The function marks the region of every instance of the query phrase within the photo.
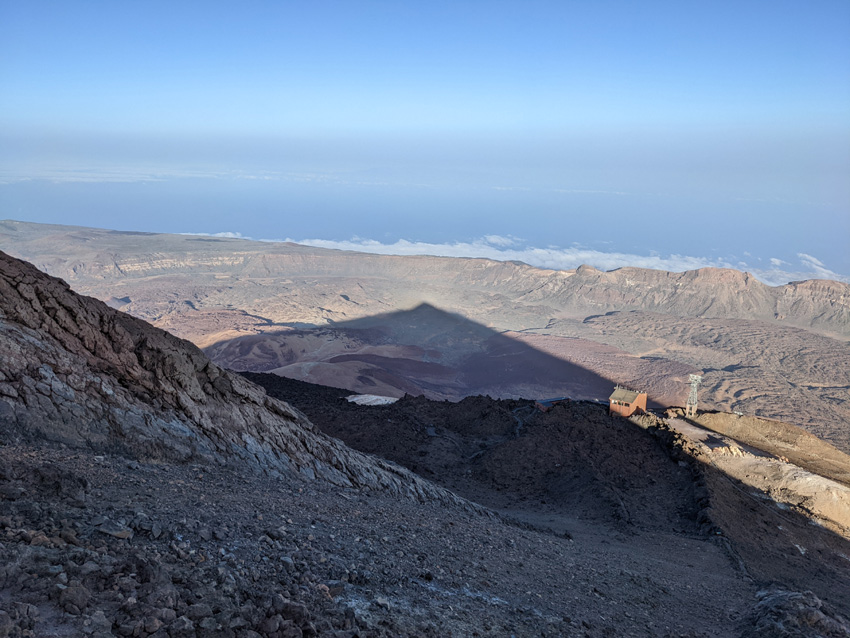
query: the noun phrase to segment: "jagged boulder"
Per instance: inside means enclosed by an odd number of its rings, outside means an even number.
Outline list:
[[[810,591],[798,592],[774,588],[757,592],[758,602],[755,607],[751,625],[743,634],[743,638],[850,638],[850,622],[821,600]]]
[[[41,438],[105,453],[116,453],[144,459],[200,462],[236,466],[277,474],[293,474],[310,479],[319,478],[341,486],[383,489],[423,499],[435,499],[472,508],[469,503],[388,462],[350,450],[340,442],[320,434],[304,415],[285,403],[267,396],[262,388],[213,364],[196,346],[93,299],[75,294],[64,281],[48,276],[27,263],[0,252],[0,437],[8,440]]]

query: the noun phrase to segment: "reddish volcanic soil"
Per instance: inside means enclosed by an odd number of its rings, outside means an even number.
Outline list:
[[[707,638],[773,638],[791,627],[800,638],[850,635],[842,610],[850,608],[850,550],[839,517],[848,488],[808,474],[770,453],[755,455],[711,432],[706,446],[653,414],[627,420],[609,416],[604,404],[570,399],[541,414],[527,401],[470,397],[456,403],[409,396],[387,407],[361,407],[345,402],[346,390],[318,387],[272,375],[254,375],[269,391],[213,364],[197,347],[103,303],[77,295],[64,283],[0,252],[0,638],[87,636],[94,638],[382,638],[410,636],[539,636]],[[578,367],[473,322],[428,307],[389,326],[370,320],[344,327],[351,348],[340,365],[387,373],[390,381],[435,365],[492,379],[517,377],[563,384]],[[789,447],[806,440],[790,429],[733,416],[710,427],[757,429]],[[293,359],[300,353],[259,341],[235,352]],[[374,349],[393,344],[420,344],[406,348],[390,370]],[[319,430],[411,467],[434,482],[396,464],[351,448]],[[835,452],[818,472],[846,465]],[[835,528],[813,524],[829,508]],[[808,441],[800,461],[810,463],[814,442]],[[323,336],[304,332],[321,349]],[[294,402],[305,414],[268,394]]]
[[[697,370],[691,366],[660,357],[640,358],[617,348],[584,339],[508,331],[502,333],[424,304],[413,310],[309,331],[290,330],[245,337],[206,348],[208,355],[236,370],[264,371],[315,383],[347,388],[353,391],[397,397],[407,394],[454,400],[478,394],[501,398],[568,396],[578,399],[607,399],[615,383],[647,390],[652,404],[660,407],[684,403],[688,374]]]
[[[195,343],[225,368],[258,371],[390,396],[406,393],[453,399],[481,393],[501,398],[563,396],[606,398],[614,382],[646,390],[659,405],[684,403],[688,372],[701,371],[700,403],[709,408],[780,420],[800,426],[850,452],[850,285],[820,279],[770,287],[744,272],[712,268],[678,273],[632,268],[603,272],[588,266],[566,271],[542,270],[517,262],[411,256],[385,256],[235,239],[138,233],[0,221],[0,247],[66,280],[76,291],[93,296]]]

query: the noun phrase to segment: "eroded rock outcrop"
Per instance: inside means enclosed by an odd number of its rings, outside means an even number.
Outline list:
[[[264,390],[210,362],[197,347],[94,299],[74,294],[64,281],[45,275],[31,265],[0,252],[0,438],[21,440],[43,438],[100,452],[117,453],[139,458],[240,465],[271,473],[289,473],[326,480],[338,485],[384,489],[422,499],[434,499],[470,507],[465,501],[392,464],[350,450],[341,443],[318,433],[303,414],[281,401],[268,397]]]
[[[850,622],[835,610],[827,605],[811,592],[796,592],[775,588],[761,591],[757,595],[759,601],[756,605],[752,620],[752,625],[743,634],[743,638],[809,638],[815,636],[826,638],[841,638],[850,637]]]

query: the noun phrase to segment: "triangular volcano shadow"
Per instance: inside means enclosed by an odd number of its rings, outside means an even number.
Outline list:
[[[365,317],[307,330],[287,330],[243,337],[218,343],[205,350],[217,363],[236,370],[277,373],[288,377],[350,389],[355,392],[424,395],[430,398],[457,400],[469,395],[484,394],[501,398],[538,398],[552,396],[607,400],[614,382],[584,367],[549,354],[462,316],[423,302],[412,309]]]

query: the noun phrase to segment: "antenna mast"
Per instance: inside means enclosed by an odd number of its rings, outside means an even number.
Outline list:
[[[685,416],[687,418],[691,418],[696,416],[697,406],[697,391],[702,379],[702,375],[689,374],[690,392],[686,403]]]

